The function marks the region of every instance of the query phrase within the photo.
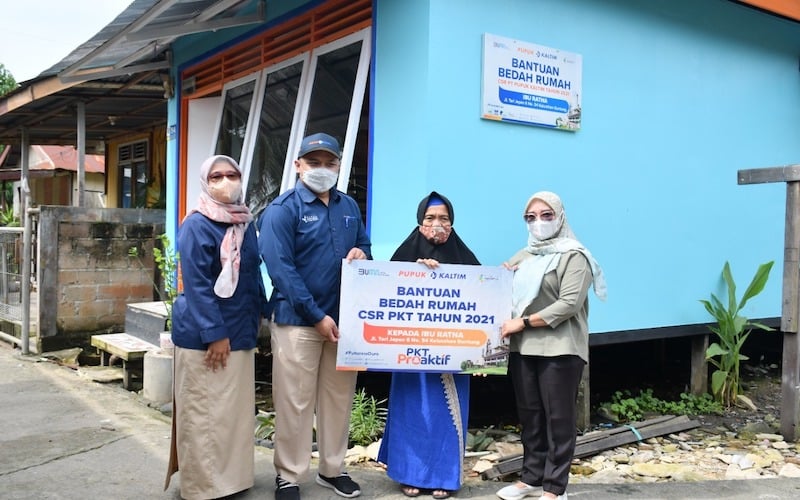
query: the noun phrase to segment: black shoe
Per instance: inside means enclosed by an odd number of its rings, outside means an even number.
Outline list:
[[[348,498],[358,497],[361,494],[360,487],[356,482],[351,479],[349,475],[345,472],[335,477],[328,477],[318,474],[315,482],[320,485],[334,490],[337,495]]]
[[[275,500],[300,500],[299,487],[296,483],[292,483],[282,478],[278,475],[276,479]]]

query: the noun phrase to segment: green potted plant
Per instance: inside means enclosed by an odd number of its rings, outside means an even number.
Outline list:
[[[172,247],[169,239],[166,234],[162,234],[157,237],[162,247],[154,246],[153,252],[155,262],[162,280],[163,286],[163,291],[156,287],[158,293],[165,305],[167,314],[166,326],[167,330],[171,330],[172,305],[178,294],[177,281],[177,275],[179,255]]]
[[[177,281],[177,275],[179,258],[179,254],[173,250],[171,243],[166,234],[162,234],[156,237],[158,242],[153,249],[153,258],[159,274],[159,280],[154,279],[153,284],[155,290],[165,307],[166,313],[166,330],[170,332],[171,328],[172,305],[178,294]],[[133,247],[128,250],[128,255],[139,259],[140,264],[144,265],[141,259],[138,247]]]
[[[760,265],[741,299],[737,302],[736,287],[729,264],[726,260],[723,268],[722,275],[727,291],[727,306],[712,293],[710,300],[700,300],[704,307],[716,320],[716,325],[710,326],[710,330],[716,334],[718,341],[710,344],[706,351],[706,360],[712,363],[717,369],[712,373],[711,382],[712,393],[717,401],[726,406],[732,405],[736,400],[740,390],[739,379],[740,362],[749,358],[741,353],[741,349],[753,328],[771,331],[770,327],[750,320],[740,314],[746,303],[765,288],[774,260]]]

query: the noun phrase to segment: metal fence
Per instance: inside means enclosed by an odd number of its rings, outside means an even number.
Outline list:
[[[22,319],[22,296],[21,292],[23,252],[23,227],[0,227],[0,319],[19,323]]]

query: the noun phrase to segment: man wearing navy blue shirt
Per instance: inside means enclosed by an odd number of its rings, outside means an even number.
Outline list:
[[[274,466],[277,473],[275,500],[300,500],[299,485],[309,473],[315,410],[317,443],[320,457],[316,482],[341,496],[349,498],[361,495],[360,487],[344,472],[344,459],[348,443],[350,413],[355,389],[357,371],[336,371],[337,342],[339,338],[338,319],[342,259],[371,259],[370,245],[357,202],[335,188],[339,173],[341,152],[338,141],[327,134],[319,133],[304,137],[295,163],[298,179],[296,186],[272,201],[261,218],[259,248],[273,285],[270,304],[275,310],[270,326],[273,361],[272,387],[275,412]]]

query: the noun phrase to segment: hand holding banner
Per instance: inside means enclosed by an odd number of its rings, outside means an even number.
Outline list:
[[[499,331],[502,322],[511,317],[511,272],[502,267],[443,264],[433,270],[419,263],[363,261],[343,262],[339,328],[341,335],[338,348],[337,369],[397,371],[452,372],[503,372],[507,356],[507,347],[501,343]]]

